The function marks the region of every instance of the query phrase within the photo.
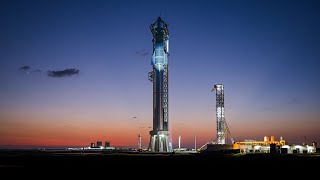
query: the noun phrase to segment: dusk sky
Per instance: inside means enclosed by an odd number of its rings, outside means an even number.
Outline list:
[[[142,146],[147,148],[149,141],[149,132],[152,126],[152,84],[148,79],[148,72],[151,71],[152,37],[149,27],[160,15],[169,25],[170,50],[169,63],[169,128],[174,148],[177,147],[179,134],[182,147],[193,147],[195,133],[198,147],[216,138],[215,93],[210,91],[215,84],[223,84],[225,88],[225,116],[234,140],[241,141],[248,139],[263,140],[264,135],[275,136],[276,141],[282,136],[289,144],[315,141],[320,143],[320,2],[312,0],[291,1],[279,0],[252,1],[230,0],[196,0],[192,1],[164,0],[160,1],[90,0],[85,1],[77,0],[1,0],[0,8],[0,147],[89,146],[91,142],[102,141],[110,141],[111,146],[137,146],[138,132],[142,134]]]

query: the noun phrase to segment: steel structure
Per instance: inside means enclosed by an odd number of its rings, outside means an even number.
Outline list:
[[[180,152],[181,148],[181,136],[179,134],[178,141],[178,149]]]
[[[226,138],[225,136],[227,132],[226,131],[227,125],[226,125],[224,109],[224,86],[221,84],[216,84],[218,85],[214,85],[214,87],[212,90],[212,91],[216,91],[216,128],[217,130],[216,139],[214,143],[219,144],[225,144],[226,142]]]
[[[172,152],[172,149],[169,135],[168,116],[168,67],[169,45],[169,37],[168,24],[159,17],[158,18],[155,23],[151,24],[150,27],[153,37],[152,44],[153,42],[153,52],[151,62],[153,69],[149,74],[149,79],[153,84],[153,129],[150,133],[149,151],[156,152]]]
[[[197,151],[197,147],[196,138],[196,133],[194,136],[194,144],[195,142],[194,147],[195,151]]]
[[[138,134],[138,149],[142,149],[141,135],[142,134]]]

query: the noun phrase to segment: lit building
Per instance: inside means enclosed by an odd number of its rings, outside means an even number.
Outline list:
[[[233,149],[239,149],[241,154],[242,153],[281,153],[283,154],[292,153],[296,154],[301,153],[315,153],[316,151],[316,142],[311,145],[288,145],[284,139],[281,136],[279,141],[275,140],[274,136],[268,137],[270,136],[265,136],[263,141],[246,140],[246,141],[239,142],[235,142],[233,145]]]

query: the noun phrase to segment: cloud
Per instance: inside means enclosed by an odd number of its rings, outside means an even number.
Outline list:
[[[25,65],[27,66],[23,66],[19,68],[19,70],[26,71],[30,70],[31,68],[32,67]]]
[[[59,71],[50,71],[50,69],[47,73],[48,76],[51,77],[61,78],[62,77],[66,77],[79,74],[80,71],[74,68],[70,69],[67,69]]]
[[[142,126],[138,128],[151,128],[151,126],[146,127],[148,126]]]
[[[143,49],[136,51],[137,56],[138,55],[145,56],[149,55],[149,52],[146,51],[146,49]]]
[[[24,73],[22,74],[26,74],[29,75],[34,73],[39,74],[43,71],[39,69],[32,70],[32,68],[30,66],[26,65],[24,66],[23,66],[17,69],[22,72]]]

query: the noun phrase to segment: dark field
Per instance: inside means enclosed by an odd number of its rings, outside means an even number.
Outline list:
[[[0,151],[0,167],[42,167],[71,168],[75,167],[79,168],[83,167],[88,168],[100,168],[121,166],[132,167],[143,165],[140,167],[146,167],[154,165],[164,165],[180,167],[199,167],[203,166],[215,168],[223,168],[227,167],[231,169],[243,168],[252,169],[271,169],[306,169],[310,170],[319,168],[320,158],[320,154],[248,154],[244,155],[240,154],[222,154],[210,153],[182,154],[172,153],[162,154],[119,152],[85,152],[55,151],[26,151],[19,150],[15,151]]]

